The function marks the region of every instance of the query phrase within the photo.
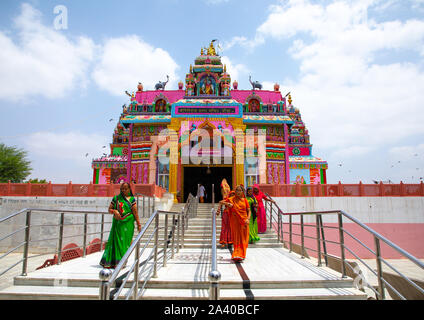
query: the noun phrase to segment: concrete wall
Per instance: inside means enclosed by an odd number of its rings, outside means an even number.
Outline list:
[[[274,199],[282,210],[286,212],[315,211],[336,210],[342,210],[364,223],[424,223],[424,197],[288,197],[280,198],[274,197]],[[325,220],[329,222],[337,222],[336,217]]]

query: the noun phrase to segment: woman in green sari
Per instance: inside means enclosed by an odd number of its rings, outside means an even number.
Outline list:
[[[105,268],[115,268],[131,245],[134,233],[134,222],[136,222],[138,231],[141,231],[141,226],[137,211],[137,205],[130,187],[129,183],[123,183],[121,186],[119,195],[114,196],[109,207],[109,213],[114,215],[109,237],[104,253],[99,264]]]
[[[253,189],[250,187],[247,188],[247,193],[246,197],[251,209],[251,215],[249,225],[249,243],[254,243],[260,240],[260,237],[258,237],[258,233],[257,214],[257,209],[258,205],[257,201],[253,195]]]

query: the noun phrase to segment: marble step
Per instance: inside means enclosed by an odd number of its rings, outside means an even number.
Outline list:
[[[294,299],[299,300],[366,300],[368,295],[354,288],[289,288],[287,289],[250,289],[248,294],[250,299],[259,300],[290,300]],[[27,286],[14,286],[6,292],[0,292],[0,299],[11,300],[98,300],[99,292],[99,288],[91,287],[69,287]],[[172,289],[166,288],[162,289],[148,288],[144,291],[143,300],[209,300],[209,289]],[[242,289],[220,289],[220,300],[248,300],[246,291]],[[121,291],[120,299],[124,299],[127,292],[125,289]]]
[[[340,280],[304,280],[300,281],[296,280],[276,281],[249,281],[249,289],[287,289],[310,288],[348,288],[352,287],[352,279],[347,278]],[[14,280],[14,285],[24,287],[59,287],[63,288],[70,287],[86,287],[99,288],[101,281],[97,279],[71,278],[55,278],[45,277],[47,278],[27,276],[17,276]],[[210,284],[208,281],[162,280],[158,279],[150,279],[145,288],[160,289],[208,289]],[[220,281],[220,289],[243,289],[245,285],[242,281]],[[132,286],[133,280],[129,279],[125,287],[128,288]],[[143,285],[144,281],[139,281],[139,286]]]

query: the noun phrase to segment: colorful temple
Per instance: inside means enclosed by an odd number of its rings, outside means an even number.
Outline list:
[[[230,185],[242,184],[249,186],[255,183],[266,184],[283,184],[304,183],[309,184],[326,183],[327,162],[312,155],[312,145],[298,108],[294,107],[290,94],[284,97],[280,92],[279,85],[275,83],[273,91],[263,90],[261,83],[250,81],[252,89],[240,90],[236,81],[231,85],[231,78],[215,50],[213,40],[209,47],[202,49],[200,55],[190,67],[184,83],[178,82],[178,90],[165,90],[166,82],[159,82],[153,91],[144,91],[140,82],[134,94],[125,93],[131,98],[129,105],[124,108],[114,133],[110,154],[93,160],[93,183],[102,184],[117,183],[129,181],[139,184],[157,184],[174,194],[177,199],[184,201],[190,192],[194,193],[199,182],[208,187],[214,182],[217,193],[222,179],[226,178]]]

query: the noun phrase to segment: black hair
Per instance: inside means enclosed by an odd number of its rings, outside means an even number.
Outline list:
[[[126,184],[127,184],[130,191],[129,195],[134,197],[131,187],[130,183],[126,182],[123,182],[120,187],[120,191],[122,194],[122,190],[121,192],[123,186]]]

